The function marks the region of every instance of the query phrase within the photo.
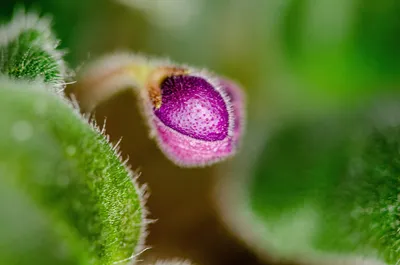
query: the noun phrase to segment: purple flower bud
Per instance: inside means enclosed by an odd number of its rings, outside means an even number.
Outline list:
[[[122,53],[106,57],[95,62],[84,72],[76,91],[80,102],[86,111],[91,111],[98,105],[128,87],[132,88],[138,92],[145,117],[151,130],[151,136],[155,138],[159,146],[166,156],[175,163],[181,166],[192,167],[210,165],[234,155],[242,137],[244,125],[244,96],[238,84],[227,79],[215,76],[203,71],[200,72],[192,68],[178,66],[164,60],[153,60],[135,55]]]
[[[158,74],[159,81],[152,84],[149,97],[147,111],[150,115],[151,124],[160,147],[172,161],[182,166],[191,166],[208,165],[226,158],[234,154],[238,142],[241,137],[243,124],[243,98],[239,86],[228,80],[220,79],[213,80],[203,74],[181,73],[175,74],[169,73],[166,77]],[[158,85],[159,96],[155,92]]]

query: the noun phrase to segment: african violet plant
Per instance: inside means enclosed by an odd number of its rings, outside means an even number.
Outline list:
[[[63,92],[68,76],[61,51],[57,50],[58,42],[50,31],[49,20],[41,18],[32,13],[18,12],[10,23],[0,29],[1,78],[0,101],[1,115],[0,119],[1,135],[0,147],[1,197],[2,211],[0,225],[0,262],[5,264],[133,264],[138,254],[145,249],[143,245],[146,224],[144,202],[144,189],[138,187],[134,175],[120,158],[117,146],[112,146],[100,130],[79,114],[79,110],[64,97]],[[117,68],[110,64],[110,76],[87,76],[81,83],[97,88],[100,83],[100,90],[93,94],[94,99],[109,90],[101,90],[101,86],[122,84],[127,81],[140,88],[144,108],[150,125],[163,151],[178,164],[189,166],[206,165],[231,156],[235,151],[242,129],[241,111],[238,107],[241,103],[239,87],[230,81],[199,72],[190,68],[150,63],[143,60],[139,63],[136,58],[121,67],[122,58],[114,57]]]
[[[63,92],[66,82],[73,78],[62,60],[63,53],[57,49],[58,42],[50,31],[49,21],[31,13],[19,12],[10,23],[0,28],[0,206],[0,264],[133,264],[143,249],[147,223],[144,190],[136,184],[135,176],[120,157],[117,146],[111,146],[103,132],[82,116],[76,106],[64,97]],[[299,258],[326,264],[334,256],[351,263],[353,258],[367,259],[374,264],[397,264],[400,259],[398,244],[399,219],[398,172],[399,131],[397,125],[376,128],[366,127],[363,119],[339,125],[334,121],[320,121],[305,128],[301,125],[272,135],[253,172],[254,177],[250,187],[250,205],[259,222],[254,222],[244,230],[255,230],[262,239],[256,243],[268,245],[267,249],[279,257]],[[139,103],[150,129],[150,134],[169,159],[180,166],[191,167],[210,165],[234,155],[241,141],[244,129],[244,96],[238,84],[209,72],[164,60],[152,59],[127,53],[119,53],[102,58],[87,65],[77,76],[76,94],[83,111],[90,112],[99,104],[122,90],[132,88],[138,95]],[[295,170],[280,163],[286,159],[297,161]],[[361,130],[348,130],[353,126]]]

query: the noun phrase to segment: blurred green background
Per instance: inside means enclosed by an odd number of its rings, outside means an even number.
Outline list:
[[[153,142],[148,140],[146,128],[135,106],[135,99],[131,94],[122,95],[101,106],[95,113],[100,124],[107,115],[107,130],[114,142],[123,136],[122,149],[124,155],[129,156],[132,167],[142,172],[141,182],[149,184],[151,196],[148,203],[152,218],[160,220],[149,228],[150,234],[148,244],[154,247],[143,256],[147,262],[156,257],[178,257],[189,258],[200,264],[250,264],[265,263],[268,256],[253,250],[254,246],[248,235],[241,235],[231,218],[239,218],[242,210],[234,201],[229,203],[232,182],[250,194],[248,206],[261,216],[290,207],[323,185],[331,185],[344,166],[341,158],[344,151],[342,135],[360,131],[358,124],[368,106],[385,97],[396,97],[400,79],[400,1],[396,0],[242,0],[34,0],[28,1],[2,1],[0,14],[4,20],[8,19],[17,5],[52,16],[55,31],[67,53],[67,60],[72,68],[77,70],[87,61],[100,55],[119,50],[126,50],[170,58],[175,61],[209,69],[238,81],[247,93],[247,133],[240,152],[234,160],[216,167],[192,170],[177,168],[162,156]],[[232,208],[235,217],[228,216],[221,209],[221,201]],[[241,201],[239,191],[234,199]],[[274,139],[270,150],[270,138]]]
[[[68,54],[67,59],[74,70],[89,59],[99,55],[121,49],[170,58],[175,61],[207,68],[241,82],[249,96],[250,126],[253,120],[262,120],[266,117],[275,117],[322,113],[362,102],[374,93],[395,88],[400,80],[400,52],[398,48],[400,27],[400,5],[397,0],[344,0],[336,1],[322,0],[318,1],[306,0],[252,0],[248,1],[234,0],[104,0],[68,1],[38,0],[3,2],[0,14],[5,19],[9,18],[17,5],[54,17],[54,28]]]

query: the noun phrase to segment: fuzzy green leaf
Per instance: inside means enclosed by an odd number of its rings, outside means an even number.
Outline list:
[[[58,41],[53,35],[50,28],[50,20],[45,18],[39,18],[35,13],[26,13],[21,11],[16,13],[12,21],[8,24],[0,27],[0,72],[13,78],[32,80],[41,80],[52,85],[57,90],[61,90],[64,86],[64,79],[66,75],[66,71],[65,66],[62,60],[63,52],[57,50]]]
[[[1,264],[14,265],[36,264],[47,265],[59,264],[62,265],[77,265],[86,260],[85,264],[89,264],[89,258],[85,255],[82,245],[73,234],[69,237],[63,232],[65,228],[55,229],[55,224],[50,215],[40,208],[31,197],[9,181],[9,176],[5,177],[2,172],[0,180],[0,207],[1,211],[0,226],[1,237],[0,238],[0,258]]]
[[[29,260],[40,260],[39,264],[113,264],[119,262],[126,264],[132,261],[134,251],[140,248],[143,231],[143,210],[141,206],[141,192],[135,184],[130,171],[124,167],[115,151],[101,134],[90,126],[65,100],[54,93],[44,90],[42,85],[35,85],[22,82],[8,81],[3,78],[0,82],[0,145],[1,187],[9,191],[1,194],[3,216],[8,217],[1,221],[0,234],[8,236],[9,240],[0,247],[0,260],[7,260],[6,264],[32,264]],[[23,253],[27,258],[23,259],[15,253]],[[57,254],[61,248],[62,254]]]
[[[326,119],[313,122],[290,125],[276,132],[269,140],[255,170],[255,177],[250,187],[251,196],[250,205],[256,217],[264,226],[264,233],[260,236],[269,250],[281,257],[316,259],[324,259],[349,257],[383,261],[389,264],[396,264],[400,258],[399,243],[400,217],[400,202],[399,197],[400,175],[400,125],[392,126],[376,129],[367,129],[356,122],[339,122]]]

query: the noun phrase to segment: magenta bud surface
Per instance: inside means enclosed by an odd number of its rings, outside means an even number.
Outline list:
[[[180,75],[182,76],[173,76],[168,78],[161,84],[162,98],[161,107],[154,111],[155,115],[167,126],[182,134],[192,138],[207,141],[216,141],[225,139],[228,135],[229,125],[229,116],[227,104],[219,92],[209,83],[203,78],[192,76]]]
[[[160,84],[161,96],[161,104],[157,107],[153,106],[149,107],[151,122],[155,136],[160,147],[170,159],[179,165],[189,167],[210,165],[233,155],[236,150],[237,143],[241,137],[242,132],[243,108],[242,96],[239,86],[232,82],[224,79],[217,79],[213,82],[207,76],[186,74],[166,77]]]

